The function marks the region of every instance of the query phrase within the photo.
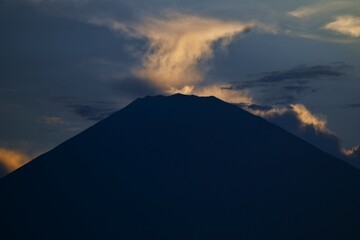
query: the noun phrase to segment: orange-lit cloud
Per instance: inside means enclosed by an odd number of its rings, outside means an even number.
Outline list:
[[[360,161],[360,145],[356,146],[355,146],[351,149],[342,149],[343,154],[344,154],[349,157],[351,158],[355,158]]]
[[[349,15],[346,15],[342,16],[338,16],[335,20],[335,21],[329,23],[324,26],[324,29],[336,32],[345,35],[353,37],[360,37],[360,17],[357,17]]]
[[[133,74],[137,77],[150,80],[156,86],[162,89],[166,92],[170,91],[175,92],[175,91],[182,92],[193,88],[204,79],[205,68],[200,67],[208,60],[213,57],[213,47],[214,43],[219,43],[221,47],[225,48],[232,41],[234,36],[240,33],[250,30],[255,24],[254,22],[245,23],[237,21],[226,21],[214,18],[185,14],[174,12],[167,12],[166,14],[155,17],[148,17],[144,18],[139,22],[131,24],[127,24],[110,19],[91,19],[90,23],[109,27],[114,30],[124,32],[128,35],[134,37],[147,39],[148,43],[148,47],[146,52],[142,57],[140,66],[133,68]],[[266,25],[261,27],[265,29]]]
[[[146,18],[142,23],[135,26],[134,31],[140,37],[145,37],[149,42],[148,50],[142,60],[142,65],[133,71],[138,77],[150,79],[157,85],[166,89],[174,88],[179,89],[196,84],[203,80],[204,70],[199,68],[199,65],[213,56],[213,44],[218,41],[225,48],[232,40],[235,35],[248,30],[253,26],[253,23],[245,23],[234,21],[225,21],[217,19],[188,15],[177,13],[169,13],[163,18]]]
[[[0,148],[0,164],[2,168],[6,168],[5,169],[9,174],[12,170],[13,171],[26,163],[31,159],[30,156],[27,155],[19,151],[12,150],[3,148]]]
[[[265,118],[269,116],[280,115],[281,115],[289,111],[290,110],[284,107],[278,107],[280,108],[275,107],[268,110],[250,109],[248,109],[252,114]]]
[[[214,96],[222,100],[231,103],[253,104],[253,100],[247,91],[240,91],[236,90],[228,89],[226,85],[213,85],[205,87],[204,87],[197,90],[195,89],[192,94],[195,94],[199,96]]]
[[[167,94],[172,94],[179,93],[187,95],[193,94],[199,96],[214,96],[226,102],[239,104],[240,103],[247,105],[249,105],[253,103],[253,99],[249,95],[248,91],[243,90],[241,91],[237,90],[229,89],[229,86],[225,84],[215,84],[211,85],[198,87],[190,86],[186,86],[181,89],[178,89],[172,88],[166,91]]]
[[[332,131],[328,129],[326,119],[322,116],[313,113],[302,104],[294,104],[286,107],[274,107],[257,105],[247,106],[247,109],[254,114],[262,117],[279,126],[310,143],[322,150],[339,158],[346,160],[351,160],[358,159],[360,160],[358,148],[354,148],[351,150],[346,150],[342,145],[340,138]]]
[[[327,122],[325,118],[321,116],[317,115],[316,115],[308,110],[304,105],[300,104],[292,104],[291,106],[293,110],[301,121],[304,126],[309,125],[313,126],[316,130],[324,132],[330,132],[327,128],[326,126]]]
[[[332,134],[332,133],[327,127],[327,121],[324,116],[321,116],[313,113],[303,105],[301,104],[292,104],[288,107],[271,107],[273,108],[267,110],[263,110],[255,109],[256,110],[249,109],[250,112],[254,114],[265,118],[272,117],[278,115],[283,115],[289,113],[290,113],[294,114],[301,124],[301,127],[305,127],[309,126],[313,127],[316,131]]]

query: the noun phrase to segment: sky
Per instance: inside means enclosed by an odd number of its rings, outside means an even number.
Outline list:
[[[325,151],[344,159],[360,162],[360,100],[360,5],[358,0],[333,1],[329,0],[287,0],[209,0],[205,1],[169,0],[126,1],[120,0],[1,0],[0,6],[0,176],[12,171],[36,156],[51,149],[139,97],[162,94],[167,95],[178,93],[206,96],[212,95],[235,104],[282,127]]]

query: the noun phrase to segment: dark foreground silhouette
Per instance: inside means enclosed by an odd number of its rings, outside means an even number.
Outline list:
[[[360,172],[346,163],[323,152],[278,127],[235,106],[223,102],[213,97],[203,98],[192,96],[175,95],[168,97],[147,97],[135,101],[123,109],[0,180],[0,239],[139,239],[170,240],[209,239],[220,240],[243,239],[317,239],[360,239]]]

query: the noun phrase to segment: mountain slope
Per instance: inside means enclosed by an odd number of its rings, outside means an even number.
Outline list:
[[[221,101],[213,97],[203,98],[192,96],[175,95],[168,97],[148,97],[136,100],[125,108],[31,162],[0,181],[0,239],[200,239],[360,239],[360,172],[346,163],[323,152],[276,126],[237,107]]]

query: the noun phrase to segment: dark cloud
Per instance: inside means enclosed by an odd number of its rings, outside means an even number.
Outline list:
[[[283,86],[282,88],[287,91],[290,92],[294,92],[298,94],[302,93],[303,92],[309,91],[311,92],[315,92],[319,89],[312,88],[308,86],[298,85],[289,85],[287,86]]]
[[[274,97],[268,98],[269,103],[270,102],[273,102],[274,105],[285,105],[290,104],[298,101],[298,95],[293,95],[289,94],[287,95],[277,94],[279,95]]]
[[[353,108],[360,108],[360,103],[351,103],[353,104],[349,104],[345,105],[346,107]]]
[[[319,80],[338,79],[344,79],[352,71],[353,66],[338,62],[333,62],[333,63],[321,65],[299,65],[293,68],[281,71],[273,71],[255,75],[248,75],[248,77],[253,78],[253,80],[249,80],[230,83],[231,84],[230,89],[242,90],[251,89],[254,93],[255,96],[257,92],[259,102],[285,105],[295,103],[301,95],[308,93],[314,93],[320,90],[319,88],[314,86],[314,83]]]
[[[263,75],[256,81],[261,82],[271,83],[278,82],[295,82],[299,84],[306,84],[311,81],[318,79],[322,79],[326,77],[336,77],[345,76],[347,71],[353,67],[347,64],[339,63],[333,63],[326,65],[312,65],[314,66],[306,65],[300,65],[288,70],[280,71],[274,71],[261,74]]]
[[[104,104],[96,104],[96,103],[92,105],[80,104],[74,104],[67,106],[70,108],[78,115],[87,120],[94,121],[99,121],[105,118],[117,110],[119,110],[112,107],[107,106]]]
[[[258,110],[261,111],[269,111],[273,109],[273,107],[264,105],[250,104],[252,105],[247,106],[248,109],[258,111]],[[244,105],[243,105],[239,107],[244,107]]]

